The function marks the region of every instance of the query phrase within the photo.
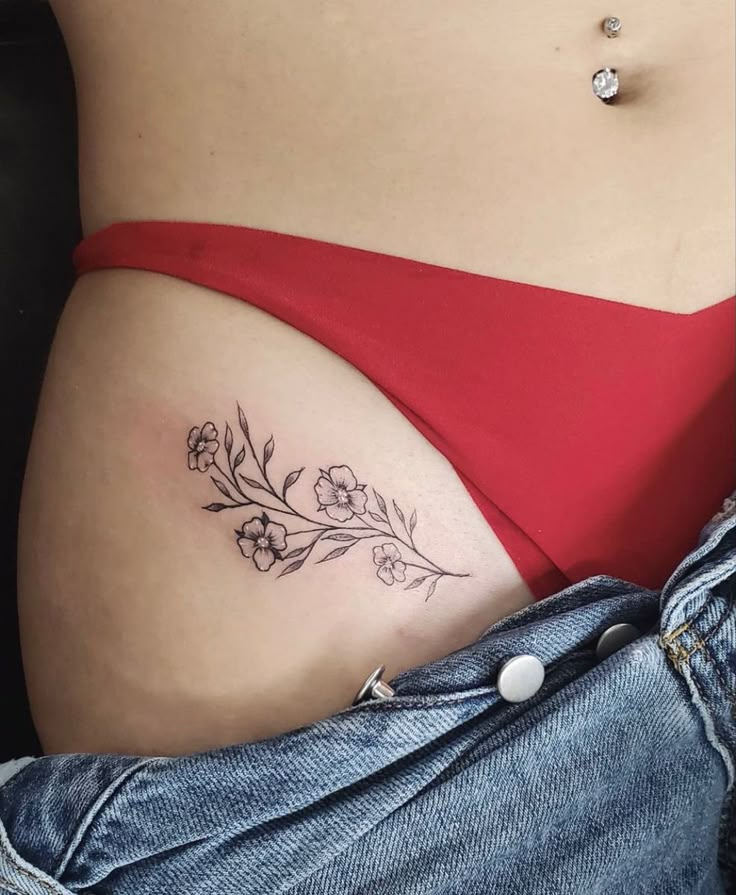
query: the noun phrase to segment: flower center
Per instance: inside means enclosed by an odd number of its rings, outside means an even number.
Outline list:
[[[206,441],[204,440],[200,440],[197,444],[196,446],[196,450],[198,453],[202,453],[205,449],[206,445]]]
[[[266,548],[270,546],[270,542],[268,538],[264,536],[257,537],[256,545],[261,548]]]
[[[350,502],[345,488],[341,487],[337,489],[337,497],[338,503],[344,505]]]

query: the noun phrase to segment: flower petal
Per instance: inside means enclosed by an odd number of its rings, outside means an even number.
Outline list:
[[[204,472],[213,464],[214,460],[214,455],[204,452],[197,454],[197,467],[200,472]]]
[[[269,522],[265,529],[265,535],[270,541],[270,548],[278,550],[284,550],[286,547],[285,534],[286,536],[286,529],[284,525],[277,523]]]
[[[325,507],[325,513],[333,519],[343,522],[351,518],[354,514],[348,505],[333,504]]]
[[[246,558],[251,558],[253,551],[255,548],[255,542],[247,537],[242,537],[237,539],[237,544],[241,551],[242,555]]]
[[[395,580],[403,582],[406,576],[405,573],[406,565],[403,561],[398,561],[392,564],[392,569]]]
[[[205,443],[204,448],[204,452],[211,454],[215,454],[219,447],[219,442],[216,440],[210,440]]]
[[[356,489],[349,492],[348,497],[348,504],[354,513],[359,515],[366,512],[366,505],[367,497],[364,491],[360,489]]]
[[[187,442],[190,449],[195,449],[197,444],[201,439],[201,430],[197,427],[193,427],[190,431]]]
[[[207,422],[202,428],[201,435],[203,439],[208,441],[214,439],[216,439],[218,434],[216,428],[212,422]]]
[[[392,562],[394,562],[401,559],[401,555],[397,547],[392,543],[388,543],[383,545],[387,558]]]
[[[320,477],[314,487],[318,500],[322,506],[328,506],[337,502],[337,492],[334,486],[329,480],[324,477]]]
[[[267,548],[262,547],[258,547],[253,554],[254,561],[259,570],[266,571],[275,563],[275,557],[272,551]]]
[[[377,575],[385,584],[389,585],[393,585],[393,574],[390,565],[386,564],[380,566],[377,570]]]
[[[197,467],[197,457],[198,455],[196,451],[190,451],[188,454],[188,465],[190,470],[195,470]]]
[[[258,517],[254,517],[250,520],[242,525],[243,536],[256,540],[264,534],[264,528],[262,520]]]
[[[387,557],[384,550],[382,546],[373,546],[373,557],[374,561],[377,565],[381,565],[385,562]]]
[[[349,491],[355,489],[357,485],[357,480],[349,466],[343,465],[341,466],[333,466],[328,469],[332,482],[336,488],[343,487]]]

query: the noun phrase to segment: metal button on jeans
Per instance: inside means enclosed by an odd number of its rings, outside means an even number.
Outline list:
[[[515,703],[522,702],[534,696],[541,688],[545,675],[544,665],[536,656],[523,654],[513,657],[504,662],[499,670],[496,685],[499,693],[504,700]]]
[[[637,627],[629,623],[619,623],[610,627],[603,632],[598,639],[596,647],[596,655],[598,659],[602,661],[623,647],[640,637],[641,633]]]
[[[373,699],[387,699],[392,697],[395,693],[394,689],[381,678],[386,666],[382,665],[369,675],[354,698],[353,703],[354,706]]]

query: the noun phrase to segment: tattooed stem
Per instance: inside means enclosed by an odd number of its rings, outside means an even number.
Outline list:
[[[359,530],[375,532],[362,540],[380,536],[394,538],[410,549],[425,561],[431,564],[432,568],[412,563],[405,563],[407,565],[436,574],[454,577],[469,577],[466,575],[449,573],[443,570],[420,552],[415,546],[413,540],[407,531],[409,542],[395,532],[390,520],[386,520],[391,533],[386,532],[367,522],[363,518],[359,519],[359,525],[345,526],[332,526],[322,524],[315,520],[305,516],[294,509],[270,487],[269,493],[282,503],[286,505],[287,509],[269,506],[259,501],[254,501],[245,494],[237,483],[236,476],[229,462],[232,477],[225,472],[215,459],[213,466],[244,500],[243,503],[234,504],[233,507],[244,506],[255,504],[263,509],[294,516],[317,525],[317,528],[290,532],[291,535],[319,531],[323,533],[329,531],[342,531]],[[312,548],[320,538],[316,538],[310,547],[310,553]]]
[[[287,509],[268,506],[259,501],[253,500],[246,495],[238,484],[236,474],[228,457],[232,478],[227,476],[216,461],[214,465],[227,480],[246,501],[273,511],[295,516],[318,525],[322,524],[316,520],[308,518],[291,506],[285,498],[280,496],[275,490],[265,471],[265,467],[262,467],[258,459],[249,436],[245,436],[254,459],[263,478],[268,486],[265,490],[273,497],[285,506]],[[330,528],[330,526],[322,526],[325,528]]]
[[[367,530],[372,530],[378,532],[386,537],[397,537],[393,531],[393,527],[389,524],[390,532],[386,532],[382,530],[377,528],[369,523],[367,523],[364,519],[360,518],[359,520],[361,524],[360,526],[349,526],[355,528],[363,528]]]
[[[269,492],[278,499],[281,500],[274,490],[273,486],[268,477],[265,467],[265,462],[262,466],[254,449],[249,433],[244,432],[244,436],[250,449],[252,455],[263,478],[268,486]],[[295,515],[299,515],[296,512]]]
[[[315,561],[319,564],[339,558],[363,540],[379,538],[395,541],[372,547],[373,569],[377,577],[387,586],[404,581],[404,568],[411,568],[420,573],[403,588],[412,591],[429,580],[425,601],[431,597],[439,580],[445,577],[473,577],[468,573],[454,573],[443,570],[417,549],[412,535],[418,521],[415,507],[408,518],[395,500],[391,500],[395,514],[403,527],[403,535],[395,528],[385,498],[373,488],[376,512],[366,507],[365,484],[360,484],[350,466],[337,464],[319,469],[320,475],[313,485],[321,511],[331,519],[329,524],[305,515],[290,504],[286,496],[287,490],[298,481],[305,468],[294,469],[286,477],[279,493],[265,471],[276,447],[273,435],[268,438],[260,459],[254,448],[246,416],[238,404],[238,418],[245,440],[234,454],[233,434],[229,424],[225,424],[224,440],[221,446],[216,426],[210,421],[190,429],[187,439],[189,469],[204,473],[211,469],[210,477],[217,490],[228,499],[228,503],[213,503],[202,508],[211,512],[248,507],[260,508],[263,512],[245,521],[234,531],[239,549],[261,572],[268,571],[276,562],[285,563],[277,577],[290,574],[301,568],[318,543],[331,541],[330,550]],[[266,511],[292,517],[315,527],[288,531],[286,526],[269,518]],[[249,449],[262,479],[250,478],[239,471]],[[286,540],[303,533],[316,535],[305,545],[292,548]],[[246,493],[244,487],[263,492],[278,505],[269,505]],[[408,562],[402,558],[399,544],[424,562]],[[221,447],[227,459],[223,463]]]
[[[216,460],[211,464],[242,499],[244,500],[226,508],[242,507],[254,505],[266,510],[293,515],[303,518],[298,512],[284,510],[280,508],[269,506],[262,502],[253,500],[244,493],[238,484],[234,472],[232,478],[225,472]],[[310,522],[315,520],[306,520]]]
[[[235,474],[231,469],[232,477],[222,469],[216,459],[212,465],[220,474],[234,489],[244,500],[245,502],[237,505],[244,506],[254,502],[243,493],[236,480]]]
[[[406,567],[413,567],[422,570],[424,570],[432,574],[446,575],[452,573],[447,573],[443,571],[438,571],[437,568],[433,569],[414,563],[405,562]]]
[[[391,530],[391,535],[376,528],[363,520],[362,521],[366,528],[377,531],[386,536],[393,537],[411,550],[417,555],[433,566],[433,571],[436,570],[442,572],[442,574],[451,574],[445,572],[438,566],[425,556],[414,546],[413,539],[410,538],[411,543],[408,542],[399,535],[395,533],[394,529],[390,521],[386,520]]]

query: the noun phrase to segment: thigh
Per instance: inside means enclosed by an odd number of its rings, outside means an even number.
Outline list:
[[[253,306],[165,276],[135,271],[104,271],[80,278],[63,315],[48,365],[27,469],[20,524],[19,585],[24,660],[35,719],[46,751],[116,751],[165,755],[263,737],[324,716],[348,705],[366,674],[385,661],[389,675],[469,643],[488,625],[532,601],[531,593],[449,463],[363,374],[321,344]],[[403,556],[408,564],[435,565],[448,573],[432,598],[378,578],[372,550],[395,540],[377,534],[387,528],[362,513],[356,543],[326,562],[323,558],[349,544],[326,537],[297,571],[279,577],[274,557],[308,544],[315,534],[334,535],[346,522],[335,505],[318,511],[340,475],[353,502],[376,491],[416,514],[415,542],[423,558]],[[202,508],[219,503],[233,508],[208,512]],[[288,474],[301,471],[285,493]]]

